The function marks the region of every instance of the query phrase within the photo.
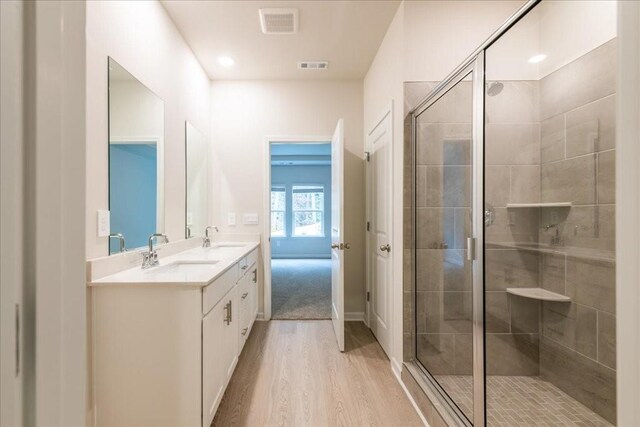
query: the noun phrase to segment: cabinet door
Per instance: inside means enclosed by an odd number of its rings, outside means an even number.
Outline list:
[[[232,374],[236,364],[238,356],[238,343],[239,307],[237,293],[238,286],[236,285],[222,300],[219,304],[223,306],[229,305],[226,314],[229,320],[222,322],[222,339],[220,342],[219,351],[222,356],[222,366],[225,377],[225,381],[229,380]]]
[[[251,283],[250,287],[251,291],[252,316],[252,323],[256,318],[258,313],[259,293],[257,263],[250,274],[251,278]]]
[[[223,328],[226,317],[225,300],[223,300],[212,309],[203,319],[202,332],[203,338],[202,401],[202,427],[208,427],[213,420],[218,404],[222,397],[226,384],[226,373],[224,369],[222,355],[220,351],[220,344],[223,338]]]

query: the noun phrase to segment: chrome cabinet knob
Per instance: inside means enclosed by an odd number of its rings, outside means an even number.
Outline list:
[[[389,244],[385,244],[387,245],[381,245],[380,247],[380,251],[385,251],[390,252],[391,248]]]
[[[346,249],[350,249],[351,247],[350,243],[344,243],[343,248]]]

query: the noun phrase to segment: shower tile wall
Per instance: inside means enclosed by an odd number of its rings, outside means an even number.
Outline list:
[[[542,308],[540,355],[540,376],[615,424],[615,163],[615,129],[616,41],[612,40],[540,80],[541,158],[541,172],[540,189],[542,202],[570,201],[574,205],[569,209],[548,209],[541,213],[541,228],[557,223],[561,241],[553,254],[542,254],[540,262],[541,286],[571,297],[571,304],[544,302]],[[555,229],[540,228],[539,239],[542,246],[549,244]]]
[[[490,213],[490,225],[486,227],[485,282],[486,375],[539,376],[540,335],[539,330],[539,309],[537,302],[512,296],[506,292],[506,288],[524,288],[537,287],[540,280],[539,259],[537,252],[514,249],[514,244],[538,244],[539,219],[537,211],[526,209],[507,209],[507,203],[532,203],[540,201],[540,154],[539,83],[535,81],[505,81],[498,83],[488,81],[488,88],[495,84],[503,84],[502,91],[493,96],[486,95],[485,154],[485,205]]]

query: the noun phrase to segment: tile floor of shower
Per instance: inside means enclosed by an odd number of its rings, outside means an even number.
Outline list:
[[[487,424],[491,426],[507,427],[518,426],[613,426],[610,423],[550,383],[534,376],[488,376],[487,381]],[[469,416],[472,412],[472,394],[473,380],[472,376],[458,375],[437,375],[436,379],[463,412]]]

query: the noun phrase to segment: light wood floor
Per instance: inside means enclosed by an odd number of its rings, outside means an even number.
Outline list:
[[[338,352],[330,320],[313,321],[273,320],[269,322],[256,322],[213,422],[212,426],[422,426],[421,421],[391,371],[389,362],[382,349],[366,326],[360,322],[347,322],[345,330],[346,353]]]

